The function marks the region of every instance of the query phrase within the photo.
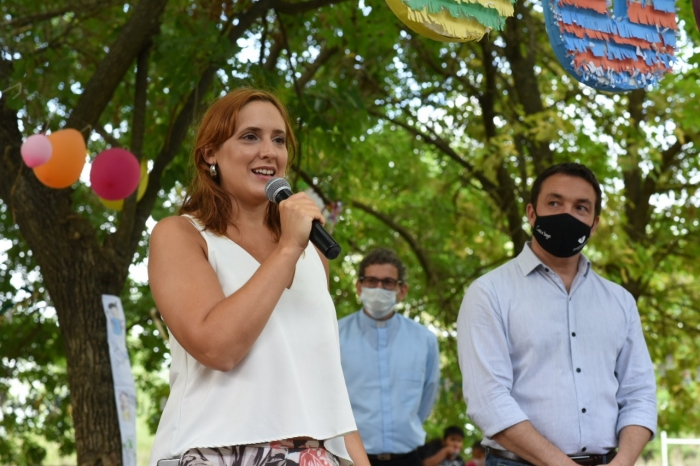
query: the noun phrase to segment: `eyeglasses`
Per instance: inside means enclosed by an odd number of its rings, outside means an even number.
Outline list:
[[[375,288],[381,283],[383,289],[390,290],[395,290],[398,284],[402,284],[402,281],[391,278],[380,279],[376,277],[370,277],[360,277],[360,281],[362,285],[368,288]]]

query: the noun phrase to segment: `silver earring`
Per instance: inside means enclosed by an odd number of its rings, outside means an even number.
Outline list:
[[[215,164],[211,164],[209,167],[210,176],[214,179],[217,175],[217,171],[216,166]]]

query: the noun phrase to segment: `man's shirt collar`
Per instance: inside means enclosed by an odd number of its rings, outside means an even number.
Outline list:
[[[524,277],[528,275],[539,267],[548,268],[534,253],[531,248],[531,242],[527,242],[524,246],[523,249],[516,259],[517,263]],[[579,254],[578,273],[579,275],[582,271],[583,276],[587,276],[590,269],[591,263],[583,253]]]
[[[361,326],[365,327],[374,328],[389,328],[397,324],[398,320],[396,311],[394,309],[394,314],[388,319],[379,321],[372,318],[367,315],[364,311],[364,309],[360,309],[359,313],[359,317]]]

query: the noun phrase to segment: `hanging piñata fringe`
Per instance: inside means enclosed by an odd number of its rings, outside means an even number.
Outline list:
[[[466,1],[444,0],[403,0],[411,10],[424,10],[431,14],[436,14],[446,10],[452,17],[457,18],[472,16],[471,12],[477,10],[485,10],[487,14],[497,17],[501,17],[501,25],[504,21],[505,17],[512,16],[514,12],[513,4],[508,0],[484,0]]]
[[[409,19],[409,8],[404,4],[402,0],[386,0],[387,4],[398,19],[412,30],[418,34],[436,41],[447,42],[464,42],[474,40],[480,40],[486,32],[485,29],[480,35],[476,32],[471,34],[467,37],[450,34],[446,29],[440,26],[435,27],[438,23],[428,25],[420,21],[416,21]],[[442,13],[446,16],[449,17],[446,13]],[[444,18],[445,22],[448,19]]]
[[[487,30],[497,29],[501,30],[504,24],[504,19],[497,14],[496,10],[485,8],[478,4],[469,4],[464,6],[467,8],[461,8],[458,15],[448,11],[441,11],[431,12],[424,9],[413,9],[409,3],[408,17],[413,21],[424,22],[428,22],[447,25],[450,24],[458,26],[461,21],[467,29],[473,26],[477,26],[476,30],[485,28]],[[479,24],[483,28],[478,28]]]
[[[613,15],[609,10],[606,0],[544,0],[545,20],[550,42],[560,63],[570,75],[579,81],[593,88],[610,91],[627,91],[657,85],[666,73],[671,72],[675,57],[676,33],[678,29],[674,0],[613,0]]]
[[[502,30],[505,26],[505,18],[513,15],[513,0],[385,0],[390,8],[399,19],[416,33],[438,41],[453,42],[477,41],[492,30]]]

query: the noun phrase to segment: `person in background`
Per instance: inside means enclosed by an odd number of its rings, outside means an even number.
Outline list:
[[[342,365],[355,419],[370,462],[374,466],[423,466],[416,449],[425,443],[425,432],[422,424],[430,414],[437,395],[439,380],[439,356],[437,337],[424,326],[395,312],[394,307],[404,299],[408,291],[405,266],[393,250],[380,248],[368,253],[360,263],[356,290],[362,303],[362,309],[340,320],[339,327]]]
[[[169,397],[156,432],[149,465],[177,463],[181,466],[233,465],[256,466],[287,464],[349,465],[368,466],[368,461],[355,425],[340,362],[336,314],[328,288],[328,263],[308,241],[313,220],[325,221],[318,208],[304,193],[298,193],[277,205],[268,201],[264,188],[272,177],[284,177],[293,159],[295,140],[286,110],[273,94],[255,89],[238,89],[217,100],[207,111],[198,130],[193,153],[195,173],[179,215],[160,220],[151,234],[148,270],[153,298],[170,332],[171,368]]]
[[[482,441],[475,441],[472,445],[471,459],[466,466],[484,466],[485,462],[485,449],[481,442]]]
[[[423,466],[464,466],[465,463],[460,454],[462,452],[464,440],[464,432],[459,426],[449,426],[444,430],[442,439],[435,441],[429,442],[418,450],[422,460]]]
[[[563,163],[546,168],[534,181],[526,215],[533,232],[532,241],[526,244],[518,257],[472,282],[465,294],[458,317],[458,354],[468,415],[483,432],[487,465],[508,465],[566,466],[612,464],[622,466],[632,466],[656,430],[657,418],[655,377],[634,297],[624,288],[601,277],[591,267],[591,262],[581,252],[598,227],[602,203],[599,183],[591,170],[579,163]]]

